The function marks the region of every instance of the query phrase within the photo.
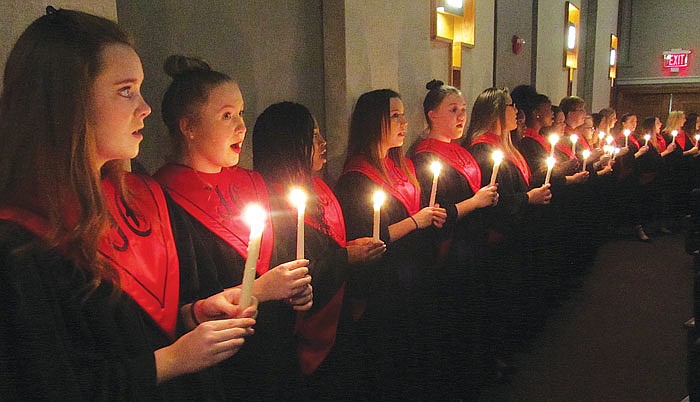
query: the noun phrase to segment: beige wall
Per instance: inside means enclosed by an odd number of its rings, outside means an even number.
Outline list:
[[[549,96],[553,103],[557,104],[567,93],[568,72],[563,66],[564,27],[565,11],[565,0],[538,0],[538,23],[536,87],[538,91]],[[576,95],[577,82],[579,73],[575,72],[574,77],[573,94]],[[580,7],[580,1],[571,1],[576,5]],[[583,43],[580,37],[579,44]]]
[[[0,71],[4,71],[5,63],[11,49],[17,39],[30,23],[45,13],[47,1],[31,0],[0,0]],[[47,2],[57,8],[61,8],[74,9],[91,13],[115,20],[117,16],[115,0],[59,0]]]
[[[532,49],[533,42],[532,27],[533,0],[509,0],[497,2],[497,12],[495,80],[496,86],[513,88],[518,85],[523,84],[527,85],[531,84]],[[512,52],[512,35],[517,35],[526,41],[519,55]]]
[[[495,0],[478,0],[476,3],[476,21],[475,46],[472,48],[463,49],[462,90],[467,103],[468,113],[470,113],[474,102],[479,94],[484,90],[493,86],[494,73],[493,68],[493,64],[494,56],[493,49],[495,45],[494,30],[494,14]]]
[[[593,69],[593,92],[592,99],[586,99],[591,111],[598,111],[603,108],[610,106],[610,89],[609,70],[610,38],[611,34],[617,34],[618,6],[618,0],[597,0],[596,42],[595,49],[595,59]]]

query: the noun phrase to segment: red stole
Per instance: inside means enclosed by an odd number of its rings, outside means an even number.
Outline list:
[[[543,136],[533,129],[527,126],[524,132],[523,137],[527,137],[532,139],[538,142],[545,150],[548,154],[551,153],[551,145]],[[555,149],[563,153],[570,159],[574,158],[575,156],[571,148],[560,140],[556,145]],[[564,136],[563,139],[567,139],[569,137]]]
[[[297,354],[302,372],[307,375],[313,373],[328,355],[335,342],[338,324],[342,308],[345,288],[344,282],[329,302],[319,310],[312,315],[307,312],[298,312],[295,329],[298,340]],[[323,213],[326,229],[306,213],[305,218],[305,223],[328,234],[341,248],[346,246],[344,218],[338,201],[332,191],[322,179],[313,177],[313,186]]]
[[[679,130],[679,132],[676,138],[677,145],[679,146],[681,150],[685,150],[686,148],[686,143],[687,135],[684,130]]]
[[[637,148],[637,149],[641,148],[641,146],[638,140],[634,134],[630,134],[627,138],[628,144],[629,147],[629,143],[633,143]],[[621,140],[624,145],[624,134]]]
[[[260,252],[256,267],[257,274],[261,275],[268,271],[273,249],[273,234],[271,220],[269,216],[269,198],[264,182],[258,173],[237,167],[224,168],[218,173],[212,174],[202,173],[183,165],[168,164],[162,167],[154,177],[167,190],[174,200],[179,205],[206,227],[237,251],[243,258],[247,258],[247,250],[250,228],[243,220],[242,211],[250,203],[257,203],[268,213],[262,238]]]
[[[519,152],[515,151],[514,153],[508,152],[504,152],[505,158],[515,166],[519,171],[526,184],[529,186],[530,182],[531,171],[524,158]],[[492,133],[486,133],[473,140],[471,144],[472,146],[479,143],[486,143],[497,149],[503,149],[500,137]]]
[[[481,181],[481,171],[477,162],[474,158],[465,148],[458,144],[453,142],[445,142],[430,138],[421,141],[417,146],[415,150],[415,154],[426,152],[434,154],[453,168],[465,178],[473,192],[475,193],[480,189]]]
[[[665,138],[660,134],[656,134],[656,146],[655,146],[658,152],[660,153],[666,150],[667,146]]]
[[[358,155],[347,162],[345,166],[344,173],[356,171],[363,174],[399,201],[405,208],[409,215],[417,213],[420,209],[420,189],[412,184],[406,174],[388,157],[383,160],[390,182],[386,181],[378,169],[373,166],[362,156]],[[413,165],[409,158],[405,160],[411,172],[415,172]]]
[[[108,208],[116,222],[116,227],[111,227],[99,243],[99,252],[119,271],[121,288],[135,300],[154,320],[172,340],[176,337],[175,330],[179,309],[179,263],[165,197],[159,185],[149,177],[125,174],[125,182],[131,204],[139,209],[137,210],[125,204],[125,200],[117,192],[114,183],[108,180],[102,180],[103,191]]]

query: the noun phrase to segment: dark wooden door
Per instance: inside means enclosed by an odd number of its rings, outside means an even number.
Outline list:
[[[681,110],[687,113],[691,112],[700,113],[700,84],[696,85],[624,85],[616,86],[614,90],[613,105],[618,117],[626,113],[635,113],[640,120],[646,117],[657,116],[664,122],[668,116],[670,110]]]

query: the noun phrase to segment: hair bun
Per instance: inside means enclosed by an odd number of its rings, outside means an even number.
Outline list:
[[[171,55],[164,61],[164,72],[173,78],[185,73],[199,71],[211,71],[211,68],[207,62],[200,58],[183,56],[181,55]]]
[[[439,80],[434,79],[432,80],[426,84],[426,89],[431,90],[436,90],[438,89],[444,85],[444,82]]]

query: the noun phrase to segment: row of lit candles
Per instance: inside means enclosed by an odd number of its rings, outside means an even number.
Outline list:
[[[246,208],[244,215],[246,222],[251,226],[242,286],[241,305],[243,309],[250,305],[252,290],[256,272],[256,267],[265,220],[265,212],[259,205],[253,204]],[[307,197],[301,189],[293,189],[290,195],[290,200],[297,209],[297,236],[296,259],[304,259],[304,216]],[[383,191],[379,190],[373,194],[373,230],[372,237],[375,242],[379,241],[380,213],[386,196]],[[560,139],[559,134],[551,134],[548,138],[551,147],[550,156],[546,159],[547,171],[544,183],[546,186],[550,181],[552,170],[555,165],[554,150]],[[429,206],[435,205],[438,181],[443,165],[436,161],[431,163],[430,168],[433,173],[433,178],[430,196]],[[492,153],[493,167],[489,186],[495,185],[499,168],[504,156],[502,150],[496,150]],[[606,139],[607,145],[602,148],[613,160],[621,150],[611,145],[614,137],[608,135]],[[586,164],[590,154],[589,149],[582,152],[583,160],[582,172],[586,170]],[[575,133],[569,137],[572,143],[572,152],[575,153],[578,137]],[[627,147],[630,130],[626,129],[622,132],[625,137],[625,147]],[[651,136],[647,133],[644,137],[646,147]],[[678,133],[675,129],[672,133],[674,143]],[[700,141],[700,133],[695,138],[697,148]],[[599,132],[600,141],[605,137],[605,132]]]

